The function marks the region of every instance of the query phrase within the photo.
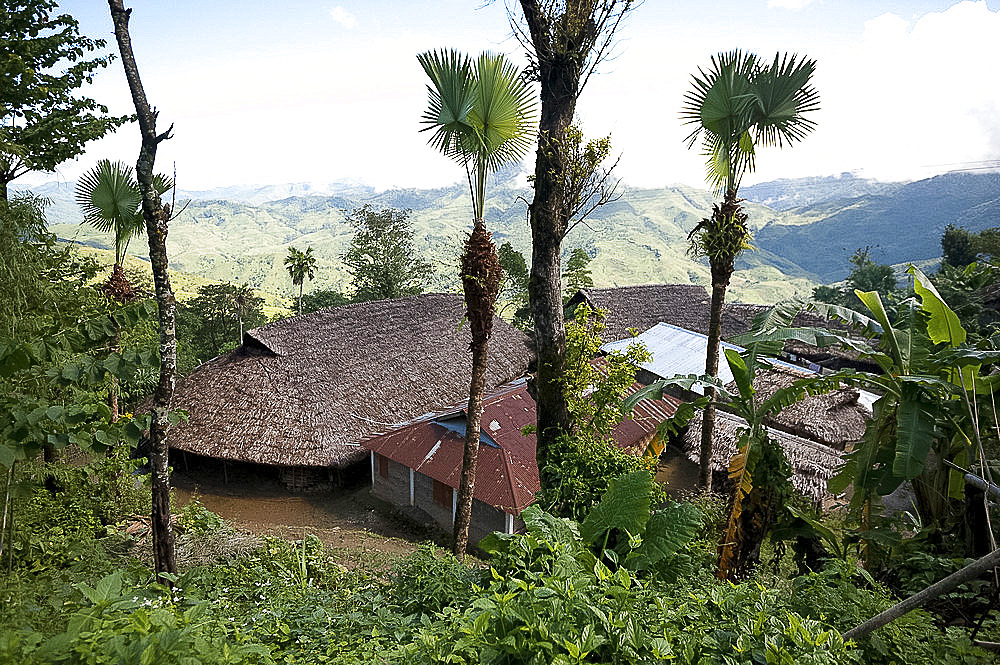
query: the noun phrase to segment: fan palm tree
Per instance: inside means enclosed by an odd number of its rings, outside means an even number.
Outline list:
[[[136,291],[124,274],[123,267],[124,257],[131,239],[143,233],[144,221],[141,208],[142,198],[133,169],[124,163],[102,159],[77,182],[75,197],[84,214],[84,222],[105,233],[111,233],[114,239],[115,259],[111,274],[101,288],[107,297],[120,303],[128,302],[137,297]],[[118,379],[113,377],[109,388],[108,399],[112,421],[117,422],[119,416],[118,403]],[[173,179],[158,173],[153,180],[153,186],[158,195],[163,195],[173,187]],[[117,350],[119,343],[117,334],[112,346]]]
[[[105,294],[121,302],[129,300],[134,296],[134,291],[124,275],[122,268],[124,257],[131,239],[142,234],[144,224],[141,208],[141,194],[132,167],[123,163],[102,159],[78,181],[75,191],[75,197],[84,214],[84,222],[105,233],[111,233],[114,239],[115,259],[112,273],[104,287]],[[173,187],[172,179],[158,173],[154,178],[154,187],[159,195],[163,195]]]
[[[294,285],[299,286],[298,309],[298,315],[302,314],[303,285],[306,278],[312,281],[315,276],[316,260],[312,253],[312,247],[307,247],[307,251],[303,252],[294,247],[290,247],[284,262],[287,271],[292,279]]]
[[[473,228],[466,242],[460,263],[467,317],[471,328],[472,375],[470,385],[463,467],[456,512],[453,551],[461,560],[467,547],[480,434],[480,423],[485,380],[488,340],[490,336],[502,272],[495,246],[484,222],[487,177],[501,167],[521,159],[531,144],[535,105],[530,89],[517,68],[502,55],[484,53],[474,60],[454,50],[445,52],[431,51],[417,57],[432,83],[428,86],[429,106],[422,119],[426,127],[421,131],[434,131],[428,143],[465,167],[472,202]]]
[[[801,140],[815,128],[815,123],[807,114],[819,109],[819,96],[810,82],[815,69],[815,60],[777,53],[771,65],[754,54],[736,50],[714,56],[710,68],[693,76],[691,89],[687,92],[680,118],[695,127],[686,140],[689,148],[701,137],[707,162],[707,181],[723,200],[713,207],[713,214],[699,223],[689,234],[692,254],[708,257],[711,271],[712,288],[706,369],[707,374],[717,377],[722,311],[735,260],[743,250],[750,247],[751,233],[737,193],[744,174],[754,170],[757,145],[783,147]],[[704,414],[700,458],[700,481],[703,487],[711,489],[711,460],[714,407],[709,407]]]

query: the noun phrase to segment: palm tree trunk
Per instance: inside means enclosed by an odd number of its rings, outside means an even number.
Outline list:
[[[474,486],[479,447],[481,416],[487,359],[488,341],[491,334],[502,270],[493,241],[482,219],[476,219],[472,233],[467,240],[461,260],[461,270],[467,315],[471,336],[472,368],[466,424],[466,436],[461,480],[457,499],[453,546],[453,553],[459,560],[463,560],[467,548],[474,493]]]
[[[706,355],[706,375],[718,377],[719,351],[722,333],[722,314],[726,292],[729,282],[728,275],[721,277],[713,267],[712,276],[713,283]],[[714,388],[707,386],[705,394],[711,401],[705,408],[703,416],[699,465],[699,485],[708,492],[712,489],[712,468],[713,436],[716,411],[714,403],[716,392]]]
[[[299,283],[300,289],[298,300],[298,315],[302,315],[302,301],[303,297],[304,281]]]
[[[166,244],[169,216],[168,206],[163,206],[153,184],[153,170],[158,143],[170,137],[172,127],[162,134],[156,134],[156,112],[150,107],[140,79],[131,44],[128,23],[131,10],[125,10],[122,0],[108,0],[122,62],[136,109],[142,140],[136,171],[142,197],[142,209],[148,237],[149,253],[159,314],[160,358],[160,375],[152,400],[150,425],[152,493],[151,529],[153,538],[154,566],[156,572],[176,573],[173,532],[170,523],[170,488],[167,432],[169,425],[169,410],[176,380],[176,336],[175,325],[176,303],[169,281]]]
[[[460,561],[464,559],[468,544],[472,512],[474,488],[480,441],[482,406],[483,402],[488,352],[487,341],[472,344],[472,373],[467,411],[466,432],[461,480],[457,499],[456,516],[454,527],[454,554]]]

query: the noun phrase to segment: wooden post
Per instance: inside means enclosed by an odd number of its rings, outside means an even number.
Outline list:
[[[988,570],[1000,565],[1000,548],[992,552],[888,609],[864,623],[850,630],[843,634],[844,641],[862,637],[887,624],[903,616],[912,610],[944,594],[963,583],[977,578]]]

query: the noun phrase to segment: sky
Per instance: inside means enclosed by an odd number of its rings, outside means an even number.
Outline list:
[[[1000,0],[725,0],[713,2],[646,0],[624,21],[612,54],[583,90],[576,111],[588,138],[610,135],[615,154],[621,154],[617,173],[629,187],[661,187],[677,183],[704,188],[704,160],[698,149],[686,150],[679,113],[692,75],[718,52],[739,48],[770,58],[778,51],[798,53],[818,61],[814,84],[822,98],[815,132],[791,148],[760,150],[756,169],[743,183],[846,173],[882,180],[914,180],[949,171],[1000,168],[1000,70],[995,41],[1000,33]],[[518,10],[513,0],[492,1],[274,0],[125,0],[133,9],[130,28],[138,65],[150,103],[160,110],[159,130],[174,123],[174,138],[160,145],[156,170],[171,172],[175,163],[180,189],[193,190],[240,184],[325,183],[353,179],[379,188],[445,186],[464,179],[463,169],[428,146],[419,120],[427,104],[425,76],[414,56],[434,48],[503,52],[522,65],[527,61],[508,24],[507,9]],[[133,163],[138,155],[139,128],[133,123],[89,146],[85,154],[48,174],[30,174],[14,184],[74,180],[103,157]],[[119,60],[100,72],[85,92],[121,115],[134,111]],[[82,34],[108,40],[108,51],[116,46],[107,4],[98,0],[65,0],[59,6],[80,21]],[[533,152],[523,162],[532,171]]]

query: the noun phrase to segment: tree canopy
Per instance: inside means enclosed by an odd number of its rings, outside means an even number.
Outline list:
[[[57,4],[54,0],[6,0],[0,14],[0,86],[3,102],[0,106],[0,198],[7,199],[7,183],[31,171],[51,171],[59,164],[80,154],[88,142],[102,137],[128,120],[128,116],[109,116],[107,107],[91,98],[78,94],[78,90],[92,81],[96,71],[110,64],[112,56],[106,55],[87,59],[87,55],[104,49],[106,41],[80,35],[78,22],[70,14],[56,14]]]
[[[390,208],[379,209],[368,203],[350,212],[346,220],[356,230],[348,251],[341,257],[353,279],[354,294],[353,299],[357,302],[401,297],[422,293],[426,283],[433,270],[431,264],[417,257],[414,244],[412,224],[409,220],[410,211]]]

